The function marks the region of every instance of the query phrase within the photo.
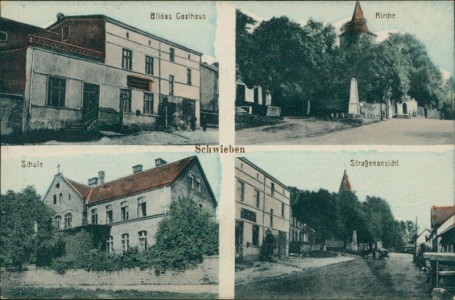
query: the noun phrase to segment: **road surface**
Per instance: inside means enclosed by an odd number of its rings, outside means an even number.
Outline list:
[[[300,119],[285,119],[289,126],[281,126],[282,130],[271,130],[271,126],[264,126],[236,131],[236,144],[241,145],[269,144],[306,145],[418,145],[432,145],[449,144],[453,145],[455,142],[455,122],[448,120],[442,120],[418,118],[410,119],[391,119],[358,127],[334,131],[324,134],[308,132],[306,124],[310,120]],[[321,120],[320,123],[322,127],[325,121]]]
[[[426,275],[413,264],[411,255],[391,253],[390,260],[357,259],[352,261],[331,265],[324,267],[306,270],[273,279],[259,280],[254,283],[236,285],[236,299],[362,299],[431,299],[430,292],[430,287],[426,282]]]

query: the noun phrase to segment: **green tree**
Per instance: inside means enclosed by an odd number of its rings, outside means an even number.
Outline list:
[[[156,259],[155,265],[159,268],[168,269],[185,269],[191,266],[202,262],[204,255],[214,255],[218,253],[218,225],[213,219],[207,211],[199,207],[195,202],[188,198],[181,198],[171,204],[169,214],[160,222],[156,237],[156,244],[152,246],[149,252],[150,257]]]
[[[31,262],[35,262],[40,263],[40,254],[44,254],[49,241],[52,239],[54,231],[52,221],[53,211],[42,202],[34,187],[30,186],[17,193],[10,190],[4,195],[1,195],[0,210],[1,208],[0,235],[0,265],[4,267],[15,267],[21,270],[24,263]]]

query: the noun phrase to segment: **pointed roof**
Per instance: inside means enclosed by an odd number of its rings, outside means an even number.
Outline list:
[[[347,172],[345,169],[344,172],[340,186],[339,190],[339,194],[340,193],[344,191],[351,191],[352,188],[348,178]]]
[[[366,33],[373,36],[378,36],[369,30],[364,17],[362,7],[361,9],[360,2],[356,0],[356,4],[355,7],[351,21],[347,23],[346,31],[341,34],[343,35],[347,33],[358,35],[362,33]]]

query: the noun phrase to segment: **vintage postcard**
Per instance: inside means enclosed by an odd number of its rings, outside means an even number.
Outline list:
[[[454,202],[454,150],[435,153],[427,152],[379,152],[375,151],[339,152],[274,151],[251,153],[235,160],[235,195],[235,250],[236,256],[235,299],[427,299],[433,296],[442,299],[454,294],[455,207]],[[429,269],[438,259],[439,267]],[[432,287],[439,287],[432,292]]]
[[[2,158],[2,175],[15,171],[16,176],[2,176],[1,225],[1,238],[2,298],[30,297],[35,298],[96,298],[100,297],[119,298],[218,298],[218,247],[218,206],[220,194],[221,170],[219,156],[196,156],[192,153],[184,152],[165,153],[134,149],[120,150],[115,153],[102,148],[79,151],[56,149],[51,153],[43,147],[23,151],[19,153],[7,151]]]
[[[235,120],[237,144],[337,145],[433,145],[454,143],[454,107],[453,103],[454,45],[454,7],[452,1],[310,1],[306,2],[244,2],[232,4],[237,8],[236,19],[236,111]]]
[[[2,115],[1,130],[3,144],[59,144],[63,143],[155,145],[182,144],[218,144],[218,62],[215,56],[216,3],[210,2],[201,3],[119,2],[72,2],[4,1],[1,5],[0,42],[2,73],[0,82]]]

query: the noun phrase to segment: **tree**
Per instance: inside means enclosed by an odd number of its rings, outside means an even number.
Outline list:
[[[46,247],[48,241],[52,239],[54,228],[53,230],[52,219],[54,212],[42,202],[34,187],[30,186],[17,193],[10,190],[4,195],[1,195],[1,199],[0,203],[1,207],[0,238],[0,265],[4,267],[15,267],[21,270],[24,263],[36,261],[38,254],[38,259],[37,263],[39,264],[40,255]]]
[[[218,225],[209,214],[207,211],[199,207],[195,202],[188,198],[181,198],[171,204],[169,214],[160,222],[156,236],[156,244],[152,246],[149,252],[150,257],[157,259],[155,264],[158,268],[169,269],[185,269],[202,261],[204,255],[214,255],[218,253]]]

